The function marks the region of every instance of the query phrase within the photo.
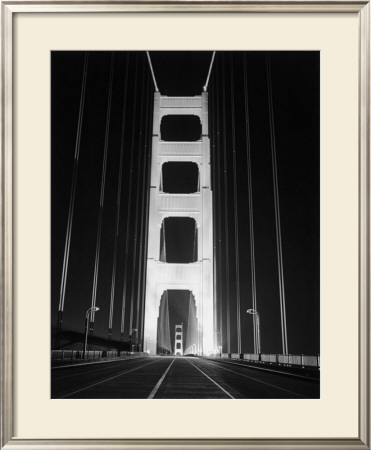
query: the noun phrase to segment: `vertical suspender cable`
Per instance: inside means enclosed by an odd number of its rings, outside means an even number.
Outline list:
[[[139,260],[139,270],[137,282],[137,307],[136,324],[138,339],[141,343],[140,324],[140,310],[142,306],[142,299],[143,293],[141,289],[141,282],[144,275],[144,270],[143,265],[145,265],[143,251],[144,253],[144,242],[145,238],[144,233],[145,213],[146,183],[146,176],[148,160],[147,156],[148,146],[148,140],[149,122],[148,118],[149,96],[150,89],[149,82],[149,77],[147,83],[146,97],[147,101],[146,104],[145,127],[144,135],[143,156],[144,159],[143,164],[143,170],[141,174],[142,181],[141,198],[141,212],[140,237]]]
[[[147,275],[146,270],[147,264],[148,242],[149,215],[150,184],[151,162],[151,141],[150,139],[147,151],[147,155],[148,161],[146,179],[146,202],[145,211],[146,209],[145,218],[145,236],[144,255],[145,261],[144,272],[142,280],[143,303],[141,321],[141,327],[142,333],[141,338],[143,343],[144,318],[145,305],[146,293],[146,283]],[[153,105],[154,97],[152,94],[149,110],[148,112],[149,116],[149,123],[151,123],[151,119],[153,116]]]
[[[284,355],[288,354],[287,330],[286,319],[285,296],[283,267],[282,246],[280,216],[279,194],[276,151],[275,136],[274,120],[273,101],[271,76],[270,57],[267,52],[266,57],[267,78],[268,90],[269,112],[270,123],[271,145],[273,173],[274,195],[275,212],[276,232],[277,245],[278,267],[280,301],[281,319],[282,343],[282,349]]]
[[[120,152],[119,171],[118,180],[117,197],[116,216],[115,237],[114,246],[113,265],[111,285],[110,311],[109,314],[108,338],[110,341],[112,334],[114,301],[116,278],[117,256],[118,246],[119,224],[120,212],[121,194],[122,180],[123,158],[124,152],[125,130],[126,117],[127,95],[128,76],[129,62],[129,54],[127,54],[125,71],[124,87],[123,100],[123,112],[121,133]]]
[[[133,159],[135,139],[135,129],[136,103],[137,80],[138,64],[138,55],[136,54],[135,70],[134,79],[133,103],[132,124],[132,132],[131,143],[130,160],[129,185],[127,214],[126,229],[125,245],[124,266],[124,274],[123,297],[122,303],[121,326],[121,339],[124,339],[125,321],[126,298],[127,290],[127,282],[129,243],[130,234],[131,214],[132,192],[133,166]]]
[[[223,109],[222,113],[223,129],[223,158],[224,180],[224,210],[225,232],[225,255],[226,259],[225,263],[226,279],[226,309],[227,315],[226,319],[227,333],[227,352],[231,354],[230,329],[230,309],[229,286],[229,239],[228,232],[229,234],[228,219],[228,190],[227,153],[226,130],[226,99],[225,72],[225,56],[223,53],[222,78],[222,93],[223,103],[222,107]]]
[[[114,62],[114,52],[111,55],[110,80],[109,85],[108,102],[106,120],[104,151],[101,182],[99,215],[98,222],[98,227],[96,247],[95,262],[93,285],[91,307],[96,307],[96,302],[97,287],[99,268],[100,250],[102,227],[103,211],[105,192],[106,168],[107,164],[108,146],[110,125],[110,121],[112,97]],[[93,333],[94,322],[95,318],[95,311],[93,310],[91,315],[91,319],[89,322],[89,332]]]
[[[58,312],[57,335],[61,332],[64,306],[69,258],[72,227],[76,190],[78,166],[80,150],[81,134],[84,110],[86,88],[89,54],[85,51],[82,82],[80,100],[75,148],[74,159],[74,163],[71,188],[66,236],[65,243],[63,263],[60,292],[60,296]]]
[[[141,100],[140,104],[139,127],[138,158],[137,167],[137,174],[136,197],[135,215],[134,230],[133,259],[132,274],[131,295],[130,302],[130,322],[129,326],[130,332],[133,327],[134,305],[134,296],[135,288],[136,270],[137,254],[138,232],[139,209],[140,195],[140,178],[141,168],[142,154],[143,128],[143,124],[144,92],[144,82],[145,66],[143,60],[142,75],[142,79]],[[138,296],[136,291],[137,298],[137,302],[139,302]],[[136,336],[138,338],[137,333]]]
[[[245,115],[246,148],[247,162],[248,195],[249,217],[250,241],[251,278],[252,282],[252,307],[257,312],[256,276],[255,249],[254,229],[253,208],[252,182],[251,159],[250,127],[248,96],[247,66],[246,61],[246,53],[244,53],[243,63],[244,81],[244,93]],[[260,353],[260,349],[258,345],[259,340],[257,324],[257,315],[253,314],[254,351],[255,354]]]
[[[235,114],[234,91],[234,81],[233,58],[232,52],[230,56],[231,96],[231,117],[232,139],[233,172],[234,209],[235,239],[235,256],[236,278],[236,304],[237,332],[237,350],[240,355],[241,353],[241,329],[240,306],[240,290],[239,271],[240,273],[239,264],[239,232],[238,209],[238,200],[237,177],[237,160],[236,153],[235,130]]]
[[[219,57],[216,62],[216,124],[217,132],[216,137],[217,159],[217,188],[215,194],[217,194],[217,199],[216,203],[218,206],[217,219],[218,217],[218,247],[219,263],[217,266],[218,274],[217,279],[219,287],[218,293],[220,291],[219,300],[219,337],[221,349],[223,351],[223,338],[222,334],[223,328],[223,294],[222,271],[222,266],[221,262],[222,256],[222,230],[221,201],[222,197],[221,190],[221,168],[220,123],[220,113],[219,80]]]
[[[218,294],[217,283],[217,271],[216,269],[217,259],[216,255],[217,251],[217,235],[216,231],[217,225],[215,216],[216,214],[216,197],[215,193],[216,175],[216,132],[215,119],[216,111],[214,102],[215,94],[215,72],[213,72],[213,77],[211,82],[209,100],[211,114],[212,146],[212,181],[211,186],[212,194],[213,216],[213,303],[214,345],[214,349],[216,349],[218,345],[217,326],[218,315],[217,314],[217,298]]]

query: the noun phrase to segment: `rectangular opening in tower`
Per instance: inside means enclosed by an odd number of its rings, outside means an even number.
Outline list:
[[[175,194],[181,193],[182,194],[189,194],[199,192],[199,188],[200,184],[199,179],[199,169],[197,164],[193,162],[167,162],[162,165],[162,192],[166,193]]]
[[[177,347],[176,342],[178,339],[182,339],[183,354],[198,353],[198,328],[197,311],[194,294],[189,290],[182,290],[168,289],[163,292],[160,300],[159,315],[157,321],[157,354],[176,354]]]
[[[202,133],[202,128],[199,116],[191,115],[167,115],[162,118],[161,122],[160,131],[161,139],[165,141],[171,141],[184,142],[197,141],[201,139]]]
[[[170,263],[176,263],[180,264],[197,262],[198,258],[198,253],[197,249],[198,245],[198,237],[196,221],[192,218],[188,217],[168,217],[163,220],[161,228],[160,249],[160,261]]]

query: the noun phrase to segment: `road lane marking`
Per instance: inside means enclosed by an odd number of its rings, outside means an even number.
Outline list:
[[[74,377],[79,375],[90,374],[103,371],[109,369],[107,370],[117,367],[118,369],[121,364],[119,364],[119,361],[115,361],[116,366],[115,364],[109,367],[105,367],[93,370],[86,371],[84,372],[80,372],[68,375],[57,377],[52,378],[52,382],[54,382],[62,379]],[[121,361],[120,362],[120,363],[127,362],[141,362],[137,360],[130,360],[126,359]],[[80,366],[75,366],[73,367],[77,368]]]
[[[226,394],[231,398],[234,399],[236,398],[234,397],[221,386],[211,378],[198,367],[194,364],[187,358],[187,361],[198,370],[206,377],[211,381],[218,387]]]
[[[250,376],[236,372],[232,370],[216,364],[210,363],[206,363],[204,359],[204,363],[209,364],[215,366],[219,368],[236,374],[247,378],[260,383],[270,386],[276,389],[284,391],[292,394],[298,397],[303,398],[307,398],[307,397],[284,388],[279,387],[270,383],[262,381]]]
[[[148,399],[153,399],[158,390],[165,378],[167,374],[175,360],[175,358],[174,358],[162,376],[150,394],[149,393]]]
[[[160,361],[156,360],[144,365],[138,367],[133,369],[128,370],[119,374],[108,378],[90,385],[88,386],[77,390],[58,398],[59,399],[63,399],[71,396],[79,392],[89,389],[93,387],[111,380],[129,373],[149,365],[150,365]]]
[[[131,358],[118,358],[101,361],[95,360],[97,361],[90,361],[85,363],[73,364],[64,365],[51,367],[51,371],[58,370],[67,368],[80,367],[84,367],[90,365],[106,364],[108,363],[125,361],[136,360],[140,359],[147,358],[146,356],[135,356]]]

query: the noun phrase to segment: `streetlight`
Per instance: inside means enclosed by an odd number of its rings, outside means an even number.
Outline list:
[[[101,308],[97,307],[90,307],[86,312],[86,323],[85,336],[84,351],[83,355],[83,359],[85,359],[86,355],[87,344],[88,332],[90,321],[90,316],[92,312],[100,311],[98,310]]]
[[[222,331],[216,330],[215,331],[218,337],[219,334],[219,339],[217,339],[217,344],[219,352],[220,358],[222,355]]]
[[[137,332],[138,330],[135,328],[131,330],[129,337],[130,341],[129,350],[131,353],[132,349],[132,334],[133,332]]]
[[[256,332],[257,338],[257,344],[256,353],[259,354],[261,353],[261,349],[260,330],[260,316],[258,312],[254,309],[248,309],[246,312],[256,317],[257,323],[257,334]],[[255,339],[255,336],[254,337]]]

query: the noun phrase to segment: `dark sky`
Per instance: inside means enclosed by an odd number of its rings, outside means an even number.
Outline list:
[[[216,253],[219,292],[218,303],[222,305],[223,337],[226,329],[225,290],[227,264],[229,271],[232,351],[236,351],[236,319],[235,218],[233,206],[233,180],[237,179],[237,191],[242,340],[242,352],[253,352],[251,318],[245,312],[251,305],[250,252],[245,133],[243,59],[246,55],[250,121],[257,293],[257,306],[261,317],[262,351],[266,353],[280,353],[281,345],[271,152],[265,52],[217,52],[209,86],[210,116],[210,136],[215,146],[213,152],[213,190],[215,201],[214,218],[217,241],[220,237],[222,251]],[[319,52],[270,52],[271,64],[278,174],[289,349],[290,353],[318,354],[319,348]],[[135,325],[138,311],[141,318],[141,304],[137,307],[139,281],[144,271],[138,269],[140,260],[145,260],[139,246],[145,236],[142,224],[142,207],[148,185],[145,162],[150,148],[151,118],[153,86],[145,52],[115,52],[100,253],[96,304],[102,308],[96,315],[95,334],[104,338],[107,333],[114,250],[121,135],[124,128],[124,145],[120,217],[117,252],[113,337],[119,339],[124,280],[126,273],[126,331],[132,314]],[[64,330],[83,331],[85,312],[91,303],[99,214],[99,204],[108,101],[111,52],[90,52],[81,139],[63,323]],[[51,248],[52,256],[51,325],[53,330],[56,324],[74,159],[84,58],[84,52],[52,52],[52,231]],[[199,95],[206,80],[212,52],[150,52],[159,91],[164,95]],[[228,194],[226,199],[220,162],[224,150],[217,143],[217,131],[226,136],[228,176]],[[171,320],[187,319],[188,305],[172,298],[170,304]],[[234,100],[234,119],[237,171],[233,172],[231,145],[232,115],[232,95]],[[228,205],[228,249],[226,253],[224,210],[225,199]],[[224,110],[226,115],[225,130],[220,122]],[[124,103],[126,107],[125,128],[122,125]],[[131,196],[129,201],[131,163],[132,163]],[[125,104],[124,81],[128,80]],[[129,254],[125,256],[126,240],[129,245]]]

